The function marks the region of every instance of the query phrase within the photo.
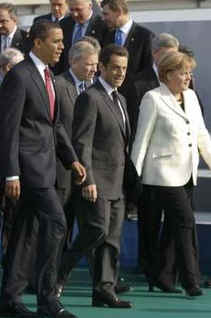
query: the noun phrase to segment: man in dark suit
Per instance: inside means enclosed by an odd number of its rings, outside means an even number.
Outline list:
[[[11,47],[16,48],[22,52],[24,53],[26,52],[26,48],[27,32],[17,27],[17,18],[15,10],[15,8],[12,4],[8,3],[0,3],[0,53],[6,49],[7,48]]]
[[[43,15],[39,16],[34,19],[34,23],[36,23],[42,20],[48,20],[54,22],[61,22],[64,17],[68,15],[69,11],[68,6],[68,0],[50,0],[50,4],[51,12],[45,15]]]
[[[70,250],[63,254],[58,280],[61,285],[65,283],[69,273],[83,255],[94,250],[93,259],[93,295],[92,302],[93,306],[103,306],[125,308],[130,308],[131,304],[118,299],[115,292],[115,286],[117,282],[118,270],[118,264],[120,245],[120,240],[125,211],[124,202],[124,177],[127,158],[128,147],[130,132],[130,127],[126,107],[125,99],[117,92],[117,88],[121,86],[126,73],[128,54],[126,49],[115,45],[111,45],[101,50],[99,67],[101,72],[101,75],[95,84],[90,87],[77,98],[74,111],[73,130],[73,139],[76,151],[80,159],[87,169],[87,180],[84,186],[78,189],[77,210],[77,217],[83,220],[79,234],[76,238]]]
[[[92,0],[71,0],[69,3],[70,16],[64,19],[61,24],[63,30],[64,36],[64,51],[61,57],[59,64],[59,69],[60,73],[66,71],[68,68],[68,52],[71,46],[77,41],[85,35],[89,35],[94,37],[100,42],[101,46],[104,38],[105,25],[100,15],[96,14],[96,10],[93,10]]]
[[[120,90],[123,95],[126,96],[128,84],[135,80],[139,73],[147,66],[152,64],[151,45],[151,40],[152,32],[134,22],[133,22],[129,14],[128,4],[126,0],[103,0],[101,4],[103,12],[104,20],[108,27],[108,31],[104,40],[103,44],[104,46],[110,43],[115,43],[122,46],[126,47],[129,53],[129,57],[126,78]]]
[[[94,76],[97,70],[98,58],[99,51],[100,47],[96,39],[92,38],[91,40],[98,44],[99,49],[97,50],[87,39],[80,41],[76,43],[70,48],[68,60],[69,60],[69,69],[65,72],[61,74],[56,77],[56,81],[59,97],[60,95],[60,117],[63,124],[68,134],[70,141],[72,138],[72,128],[73,114],[75,102],[77,97],[86,87],[92,83]],[[60,160],[58,160],[57,165],[57,180],[56,184],[57,192],[61,199],[63,206],[67,201],[70,201],[70,174],[62,165]],[[69,215],[73,211],[67,211],[67,217],[69,220]],[[69,210],[69,203],[65,209]]]
[[[58,61],[63,48],[63,36],[60,26],[51,22],[44,21],[32,26],[30,33],[30,39],[33,43],[31,52],[25,60],[14,67],[7,74],[0,89],[0,105],[1,109],[0,122],[1,147],[4,151],[0,158],[0,175],[6,179],[5,191],[6,195],[14,199],[19,199],[18,206],[18,216],[14,225],[10,241],[3,274],[1,294],[0,311],[1,316],[12,316],[31,317],[32,313],[25,307],[21,300],[21,296],[28,282],[33,246],[36,250],[36,286],[38,309],[38,315],[56,318],[74,318],[75,316],[64,310],[62,304],[58,302],[54,291],[57,278],[57,268],[60,254],[66,231],[66,222],[63,210],[55,190],[56,168],[56,151],[65,166],[72,169],[76,173],[76,182],[83,182],[86,176],[85,170],[79,162],[63,126],[61,124],[59,118],[59,106],[55,87],[47,65]],[[33,228],[35,218],[39,226],[36,235],[36,244],[32,243],[34,233]]]

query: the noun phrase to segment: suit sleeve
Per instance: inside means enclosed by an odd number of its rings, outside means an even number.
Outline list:
[[[62,92],[59,87],[58,82],[56,88],[57,92],[59,108],[59,119],[56,125],[56,139],[57,147],[56,149],[57,155],[65,167],[67,167],[75,161],[79,161],[71,142],[70,138],[61,120],[61,110],[63,99]]]
[[[137,129],[134,142],[132,149],[131,156],[131,158],[136,168],[138,175],[141,176],[143,167],[144,161],[153,131],[156,122],[157,114],[157,108],[154,100],[152,96],[153,95],[151,95],[147,93],[144,97],[140,106],[139,118],[138,119]]]
[[[25,95],[25,86],[22,77],[13,69],[9,72],[8,72],[2,84],[0,91],[0,141],[1,145],[0,166],[0,175],[5,177],[10,176],[20,176],[19,157],[19,142],[20,126],[24,107]]]
[[[95,182],[92,167],[92,155],[93,143],[97,118],[97,106],[94,100],[86,92],[79,95],[76,101],[74,112],[73,127],[73,144],[80,161],[85,167],[87,171],[87,178],[85,182],[86,185],[95,184]]]

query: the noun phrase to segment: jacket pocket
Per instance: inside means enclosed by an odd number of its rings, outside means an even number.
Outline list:
[[[157,154],[153,153],[152,156],[153,159],[168,158],[174,156],[170,153],[159,153]]]

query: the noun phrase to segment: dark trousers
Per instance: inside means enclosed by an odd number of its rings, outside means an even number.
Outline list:
[[[35,267],[36,287],[38,304],[45,304],[55,300],[54,290],[57,279],[57,273],[59,256],[66,232],[66,222],[63,210],[54,187],[48,189],[32,189],[28,190],[22,189],[22,194],[18,204],[18,211],[8,248],[3,276],[2,287],[2,298],[6,301],[10,301],[19,302],[22,294],[28,283],[31,272],[32,257],[35,252]],[[35,222],[37,225],[35,231]]]
[[[102,282],[107,282],[115,285],[118,268],[118,262],[120,246],[120,240],[125,210],[124,201],[123,199],[115,200],[109,200],[99,197],[95,203],[92,203],[82,198],[79,193],[75,205],[75,208],[77,205],[76,213],[79,226],[79,233],[75,239],[71,248],[65,251],[63,255],[58,279],[59,283],[65,283],[70,272],[76,265],[82,256],[92,253],[92,261],[94,286]]]
[[[189,288],[196,284],[197,284],[198,270],[198,262],[196,255],[193,236],[195,224],[191,201],[190,186],[190,182],[186,186],[176,187],[170,187],[152,186],[144,185],[143,198],[143,212],[142,219],[143,235],[146,257],[146,261],[144,270],[149,281],[156,280],[161,275],[162,277],[162,268],[168,265],[170,254],[164,262],[165,256],[162,256],[162,263],[157,253],[158,249],[157,245],[158,243],[154,241],[154,221],[157,217],[157,213],[161,208],[164,210],[165,216],[169,222],[169,227],[171,227],[172,238],[175,240],[175,252],[176,262],[180,271],[182,284],[184,288]],[[169,253],[171,253],[172,249],[169,249]]]

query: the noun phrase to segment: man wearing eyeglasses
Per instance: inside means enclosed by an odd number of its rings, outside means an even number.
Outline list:
[[[0,51],[1,53],[6,49],[10,47],[16,48],[20,50],[21,52],[25,53],[26,47],[26,41],[27,33],[19,28],[18,29],[17,22],[17,18],[15,10],[15,8],[12,4],[8,3],[0,3]]]

